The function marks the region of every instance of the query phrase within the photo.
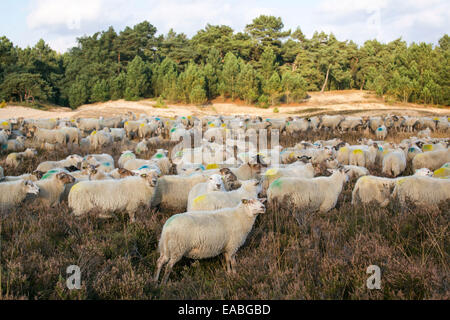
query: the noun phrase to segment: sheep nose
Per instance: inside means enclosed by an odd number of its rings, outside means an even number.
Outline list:
[[[222,186],[219,184],[217,184],[217,188],[220,188]]]

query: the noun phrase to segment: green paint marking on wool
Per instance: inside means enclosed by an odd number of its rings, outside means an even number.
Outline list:
[[[274,180],[270,186],[272,188],[276,188],[274,187],[281,188],[282,182],[280,179],[281,178],[275,180],[275,182]]]
[[[53,173],[46,173],[41,179],[41,180],[45,180],[53,176]]]
[[[155,157],[159,159],[164,157],[163,156],[163,155],[159,153],[160,154],[156,154]]]
[[[162,228],[168,227],[171,222],[175,219],[177,215],[174,215],[172,216],[168,219],[164,225],[164,227]]]
[[[175,132],[176,130],[176,128],[173,128],[169,131],[171,132]]]

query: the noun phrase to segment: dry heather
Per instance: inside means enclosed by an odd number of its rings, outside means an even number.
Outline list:
[[[0,299],[7,299],[406,299],[450,299],[449,274],[449,229],[450,201],[437,208],[417,208],[412,206],[407,210],[400,210],[395,202],[383,210],[375,206],[355,207],[350,204],[353,184],[348,184],[341,195],[336,208],[325,214],[305,214],[284,209],[285,205],[276,204],[264,214],[259,216],[254,228],[237,255],[238,271],[236,275],[227,275],[223,257],[196,261],[185,258],[175,266],[168,286],[159,288],[151,281],[158,256],[157,244],[163,224],[172,212],[160,212],[143,207],[138,210],[136,224],[129,224],[127,215],[121,212],[109,220],[98,219],[94,213],[78,219],[71,215],[66,203],[51,209],[40,207],[28,201],[21,207],[0,216]],[[82,289],[69,291],[66,287],[66,267],[74,264],[81,267]],[[368,290],[366,268],[374,264],[381,267],[381,290]],[[8,174],[20,174],[35,168],[37,162],[26,161],[15,171],[8,171]],[[70,154],[67,150],[59,153],[39,154],[37,161],[60,158]],[[116,146],[104,152],[113,152],[117,160],[121,148]],[[358,136],[346,135],[344,139],[351,141]],[[286,146],[295,143],[284,138]]]

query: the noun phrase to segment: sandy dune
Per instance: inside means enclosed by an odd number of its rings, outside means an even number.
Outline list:
[[[155,101],[147,99],[135,102],[120,100],[82,106],[75,110],[67,108],[56,108],[49,111],[45,111],[24,107],[8,106],[0,110],[0,119],[5,119],[17,117],[34,118],[67,118],[111,116],[124,114],[130,110],[138,114],[144,113],[148,115],[171,116],[179,115],[184,116],[193,115],[200,116],[218,114],[229,115],[244,114],[275,118],[296,115],[305,116],[340,113],[351,115],[380,115],[390,113],[405,115],[450,115],[450,107],[439,108],[413,104],[387,104],[381,99],[366,91],[352,90],[345,91],[332,91],[321,94],[317,92],[311,93],[311,98],[306,102],[298,105],[278,106],[279,113],[273,113],[274,108],[265,109],[231,103],[216,103],[203,107],[188,105],[168,105],[168,108],[154,108]]]

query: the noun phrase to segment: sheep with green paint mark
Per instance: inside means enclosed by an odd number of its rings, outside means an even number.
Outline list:
[[[47,161],[40,163],[36,169],[36,171],[44,172],[44,173],[50,170],[57,168],[62,168],[74,166],[75,167],[79,167],[83,159],[81,156],[77,155],[70,155],[65,159],[58,161]]]
[[[208,258],[224,253],[228,272],[236,272],[236,266],[235,255],[238,249],[242,246],[251,230],[258,215],[265,212],[264,199],[242,199],[236,207],[213,211],[187,212],[174,215],[168,219],[164,225],[159,242],[159,248],[160,256],[158,260],[155,274],[154,281],[158,281],[162,267],[167,263],[162,283],[165,284],[175,263],[179,261],[183,256],[196,259]]]
[[[39,192],[37,200],[38,201],[48,206],[55,206],[63,200],[65,191],[67,193],[66,186],[75,183],[75,178],[69,174],[65,172],[60,172],[47,177],[46,175],[40,180],[35,183],[39,188]]]

